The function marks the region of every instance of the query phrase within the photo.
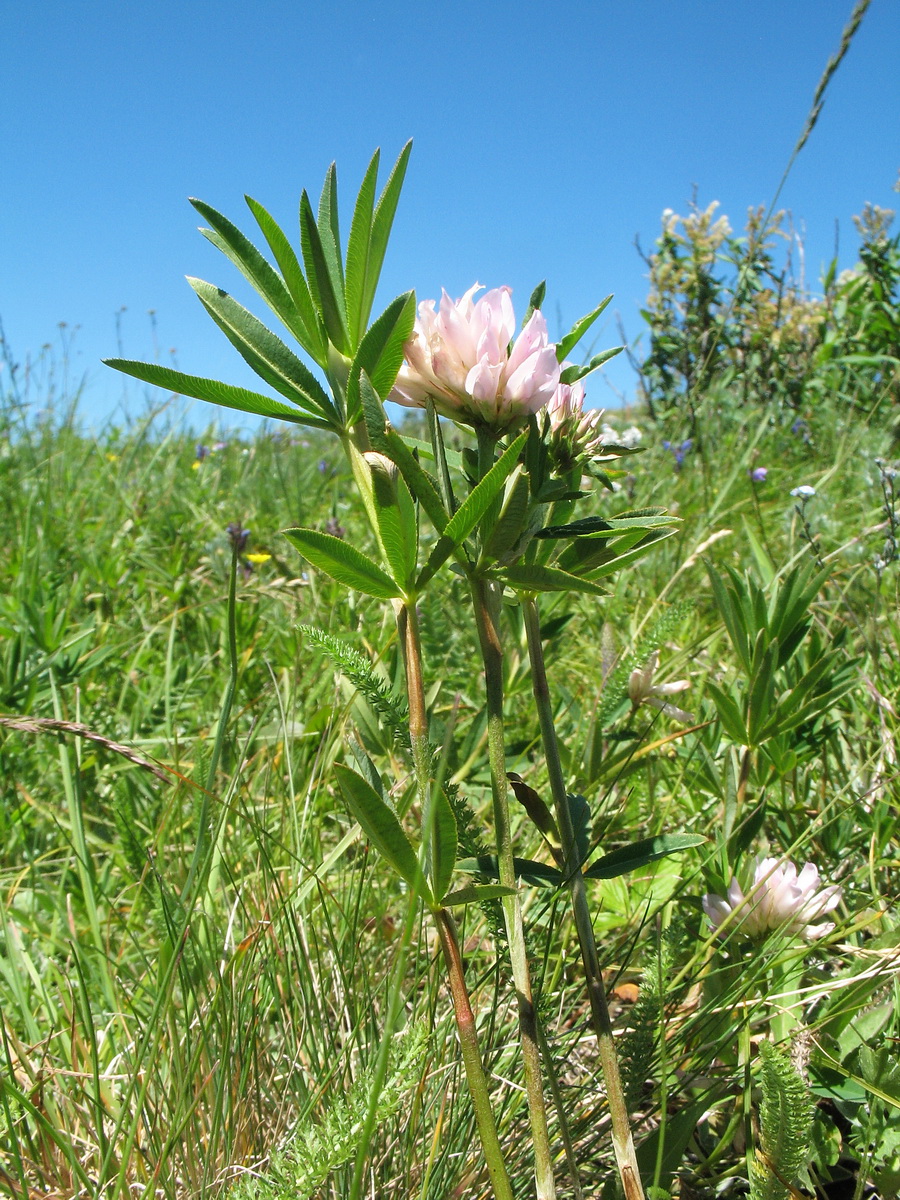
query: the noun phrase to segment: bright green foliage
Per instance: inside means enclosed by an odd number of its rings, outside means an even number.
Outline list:
[[[736,744],[755,749],[772,740],[776,746],[776,755],[783,755],[786,737],[804,725],[813,727],[856,683],[853,665],[840,645],[825,649],[818,634],[810,635],[811,652],[807,657],[800,652],[813,624],[810,606],[828,575],[800,565],[772,583],[767,599],[764,589],[749,576],[743,579],[731,568],[726,580],[709,568],[714,597],[742,669],[742,688],[728,690],[710,681],[708,685],[725,732]]]
[[[755,1155],[747,1155],[752,1200],[789,1200],[803,1176],[810,1157],[810,1139],[813,1111],[808,1089],[786,1051],[767,1042],[760,1045],[759,1072],[762,1097],[759,1109],[759,1143]]]

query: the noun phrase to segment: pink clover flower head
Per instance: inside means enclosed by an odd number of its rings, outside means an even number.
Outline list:
[[[408,407],[424,407],[430,397],[439,413],[458,422],[480,426],[501,433],[543,409],[553,397],[559,384],[560,369],[554,344],[549,342],[545,318],[537,309],[514,341],[516,325],[509,286],[490,290],[476,302],[473,297],[482,287],[477,283],[455,302],[444,291],[438,308],[434,300],[421,301],[412,335],[405,345],[405,359],[388,399]]]
[[[820,938],[835,929],[834,923],[818,921],[821,917],[835,908],[840,901],[842,890],[837,884],[820,889],[821,882],[817,868],[811,863],[805,864],[799,872],[792,862],[774,858],[765,858],[760,861],[755,869],[753,885],[746,897],[736,878],[729,885],[727,899],[714,894],[705,894],[702,905],[714,931],[719,931],[728,917],[728,929],[733,928],[754,939],[761,938],[776,930],[810,939]]]
[[[654,684],[654,678],[659,662],[659,652],[655,649],[643,668],[639,667],[633,670],[629,678],[628,693],[634,713],[642,704],[646,704],[687,725],[694,721],[694,716],[669,702],[666,697],[682,692],[690,687],[689,680],[679,680],[661,684]]]
[[[580,380],[570,384],[560,383],[549,402],[546,411],[551,440],[561,456],[573,464],[582,458],[598,458],[604,455],[604,434],[601,428],[604,409],[584,410],[585,389]],[[562,363],[563,369],[571,364]]]

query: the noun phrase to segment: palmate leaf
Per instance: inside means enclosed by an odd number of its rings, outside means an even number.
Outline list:
[[[284,534],[310,563],[343,585],[379,599],[399,598],[402,592],[396,582],[376,564],[354,547],[341,539],[315,530],[298,528],[282,530]]]
[[[593,595],[604,596],[609,595],[608,591],[592,581],[578,577],[558,568],[533,564],[515,564],[505,568],[499,577],[520,592],[579,592]]]
[[[189,277],[188,281],[212,318],[255,372],[275,389],[298,405],[305,408],[337,430],[341,428],[339,416],[326,392],[303,362],[271,331],[226,292],[204,281]]]
[[[480,481],[446,524],[430,556],[417,581],[417,589],[421,589],[440,567],[466,540],[481,520],[515,468],[528,435],[527,429],[517,437]]]
[[[672,528],[664,528],[650,531],[639,540],[636,545],[631,545],[631,538],[624,538],[612,545],[601,543],[605,548],[600,561],[592,564],[576,563],[570,567],[568,552],[559,562],[565,568],[582,570],[594,581],[603,578],[631,564],[644,556],[660,542],[672,536],[677,531]]]
[[[622,513],[615,517],[603,518],[595,516],[580,519],[566,524],[547,526],[536,534],[536,538],[555,539],[578,537],[612,537],[619,533],[635,529],[646,530],[673,526],[677,524],[677,518],[666,513],[664,508],[656,507]]]
[[[594,879],[607,879],[616,877],[641,868],[668,855],[695,847],[705,843],[707,839],[701,835],[685,834],[670,834],[644,839],[605,855],[593,863],[584,873],[585,878]]]
[[[114,358],[103,360],[104,364],[143,381],[179,394],[245,412],[321,429],[334,429],[331,423],[258,393],[210,379],[186,374],[160,365]]]

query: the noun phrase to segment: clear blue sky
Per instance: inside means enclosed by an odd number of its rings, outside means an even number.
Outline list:
[[[460,0],[412,4],[389,0],[317,4],[301,0],[51,3],[9,5],[5,14],[3,183],[0,187],[0,319],[18,361],[59,339],[58,322],[76,328],[71,369],[87,376],[84,415],[100,422],[124,397],[139,409],[144,389],[99,365],[101,356],[155,357],[148,310],[155,310],[162,358],[175,346],[179,369],[247,384],[253,377],[201,308],[182,276],[196,274],[249,300],[235,269],[199,235],[188,195],[204,198],[250,232],[244,192],[263,202],[295,237],[298,194],[304,186],[316,196],[329,161],[337,159],[345,212],[376,145],[391,162],[409,136],[416,141],[382,284],[382,301],[413,286],[420,299],[483,284],[511,284],[519,311],[537,280],[548,278],[547,316],[554,335],[611,291],[616,294],[599,345],[616,343],[615,309],[634,338],[647,288],[634,237],[651,246],[664,207],[686,212],[694,184],[702,206],[716,198],[738,227],[749,205],[770,201],[805,118],[814,89],[849,14],[852,0],[637,0],[614,4],[604,0]],[[900,163],[900,3],[874,0],[856,40],[829,90],[822,116],[780,199],[806,231],[807,277],[813,279],[833,251],[837,218],[843,264],[852,264],[856,242],[850,216],[867,201],[900,207],[893,187]],[[608,372],[617,389],[632,391],[631,372],[620,358]],[[597,381],[588,401],[611,406],[615,395]],[[201,425],[212,410],[197,405],[192,420]],[[121,346],[117,346],[115,313],[121,308]]]

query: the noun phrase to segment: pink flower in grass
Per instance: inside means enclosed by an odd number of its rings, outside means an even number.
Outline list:
[[[413,333],[405,347],[405,359],[389,399],[409,407],[424,407],[430,397],[439,413],[456,421],[504,432],[547,405],[558,388],[560,371],[555,345],[549,342],[546,323],[540,311],[536,310],[514,342],[516,325],[509,287],[494,288],[475,303],[474,295],[482,287],[477,283],[455,303],[444,290],[438,310],[433,299],[420,302]]]
[[[799,872],[793,863],[778,858],[764,858],[755,869],[753,886],[746,898],[738,881],[733,879],[728,889],[728,899],[714,894],[704,895],[702,904],[714,930],[719,930],[728,917],[728,931],[732,929],[752,938],[760,938],[772,931],[777,930],[811,939],[822,937],[834,928],[833,922],[813,923],[837,906],[843,890],[835,884],[820,890],[821,882],[817,868],[811,863],[805,864]]]

